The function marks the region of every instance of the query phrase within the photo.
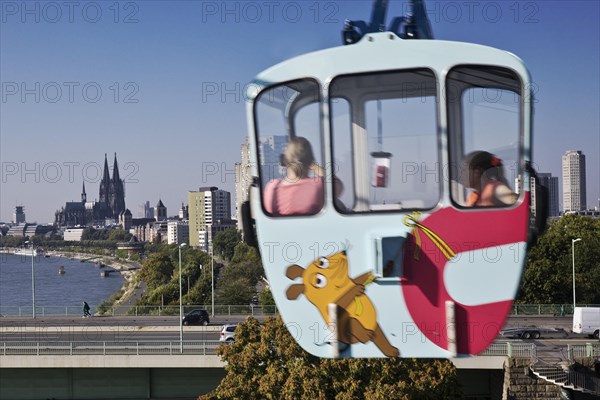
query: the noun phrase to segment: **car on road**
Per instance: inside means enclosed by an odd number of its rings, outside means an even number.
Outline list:
[[[183,317],[182,316],[182,321],[183,325],[200,325],[207,326],[210,322],[209,316],[207,311],[203,309],[196,309],[191,311]]]
[[[237,328],[237,324],[227,324],[223,326],[223,327],[220,334],[220,339],[218,339],[222,342],[232,343],[235,339],[235,329]]]

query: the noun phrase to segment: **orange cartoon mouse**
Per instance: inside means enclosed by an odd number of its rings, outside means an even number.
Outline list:
[[[372,282],[375,276],[368,272],[353,279],[348,276],[348,261],[346,251],[341,251],[329,257],[322,257],[314,261],[305,269],[297,265],[292,265],[287,268],[286,275],[291,280],[301,277],[303,283],[293,284],[286,291],[287,299],[296,300],[300,294],[304,294],[311,303],[316,306],[325,321],[329,325],[328,304],[332,303],[338,305],[338,331],[339,341],[348,344],[373,341],[386,356],[399,356],[399,350],[390,344],[378,323],[375,308],[371,301],[365,293],[365,286]]]

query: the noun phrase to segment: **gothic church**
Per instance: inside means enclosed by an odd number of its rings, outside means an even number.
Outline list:
[[[59,227],[92,226],[105,226],[108,219],[117,221],[121,213],[125,211],[125,197],[124,182],[120,178],[116,153],[115,154],[112,178],[110,176],[106,153],[103,174],[100,184],[98,201],[87,201],[87,196],[84,182],[80,202],[68,202],[59,210],[55,214],[55,224]]]

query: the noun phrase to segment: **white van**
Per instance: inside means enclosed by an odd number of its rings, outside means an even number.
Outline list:
[[[575,307],[573,319],[573,332],[588,335],[598,339],[600,335],[600,307]]]

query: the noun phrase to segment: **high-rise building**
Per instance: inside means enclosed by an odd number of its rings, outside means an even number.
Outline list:
[[[204,250],[208,250],[212,245],[212,235],[208,235],[202,246],[200,240],[200,232],[208,232],[212,233],[219,230],[223,226],[231,227],[231,197],[230,192],[218,189],[217,187],[202,187],[196,192],[192,191],[188,192],[189,233],[190,239],[190,245],[194,247],[200,247]]]
[[[280,157],[284,152],[287,145],[288,137],[284,135],[276,135],[274,136],[260,136],[258,143],[258,149],[261,161],[260,168],[262,169],[263,185],[266,185],[272,179],[281,177],[281,172]],[[238,225],[238,229],[242,229],[241,210],[241,204],[248,199],[248,191],[252,181],[252,170],[250,162],[250,147],[247,138],[241,147],[241,162],[236,164],[235,168],[236,178],[236,216]]]
[[[248,139],[241,145],[241,162],[235,164],[236,182],[236,216],[238,224],[238,229],[242,229],[241,207],[242,203],[248,200],[248,194],[252,175],[250,165],[250,153]]]
[[[13,223],[18,224],[25,223],[26,219],[25,215],[24,208],[23,206],[16,206],[13,215]]]
[[[280,157],[284,152],[288,141],[288,137],[284,135],[279,135],[275,136],[261,136],[258,143],[259,159],[261,163],[260,167],[262,168],[263,185],[266,185],[267,182],[273,179],[281,177],[281,172]]]
[[[189,240],[189,226],[188,221],[168,221],[167,226],[167,236],[168,234],[167,243],[170,244],[175,244],[179,245],[183,243],[187,243]]]
[[[548,189],[548,207],[549,217],[559,216],[559,196],[558,177],[554,177],[549,173],[538,173],[537,175],[539,183],[540,184]]]
[[[150,209],[151,209],[149,200],[144,202],[138,206],[137,218],[154,218],[153,214],[151,214]]]
[[[580,151],[576,151],[568,150],[562,157],[562,173],[563,195],[563,211],[581,211],[586,210],[586,178],[585,155]]]

